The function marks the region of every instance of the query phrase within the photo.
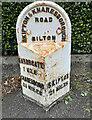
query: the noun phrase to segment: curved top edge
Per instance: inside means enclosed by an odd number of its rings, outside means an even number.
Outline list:
[[[28,5],[23,9],[18,17],[16,25],[16,34],[18,37],[17,33],[18,34],[17,30],[18,26],[20,26],[23,16],[30,10],[38,6],[43,6],[41,5],[45,6],[49,6],[54,8],[60,12],[65,19],[67,24],[68,34],[68,38],[70,42],[71,40],[71,23],[69,18],[66,12],[62,7],[55,3],[51,1],[36,1]]]

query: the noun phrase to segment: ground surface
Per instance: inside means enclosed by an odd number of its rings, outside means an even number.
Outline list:
[[[15,77],[16,78],[10,78],[4,79],[2,84],[3,86],[3,95],[2,110],[2,114],[3,118],[90,118],[90,111],[92,110],[90,106],[90,99],[91,91],[92,75],[91,71],[90,71],[85,74],[79,75],[71,75],[71,89],[68,95],[63,99],[55,105],[47,112],[46,112],[40,107],[34,103],[33,103],[28,100],[23,98],[20,85],[20,79]],[[10,85],[11,87],[11,88],[9,87]],[[16,81],[18,82],[15,82]]]

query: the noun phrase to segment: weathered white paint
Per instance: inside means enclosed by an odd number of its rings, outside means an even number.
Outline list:
[[[64,9],[62,8],[58,5],[50,1],[37,1],[25,7],[21,13],[18,18],[16,27],[16,31],[18,46],[18,51],[20,63],[20,67],[21,75],[23,76],[22,81],[23,94],[32,99],[36,101],[47,109],[51,104],[59,98],[66,94],[69,90],[70,84],[70,73],[71,53],[71,24],[68,16]],[[36,9],[37,7],[42,8],[42,7],[46,8],[47,7],[52,8],[60,14],[63,19],[65,23],[66,40],[62,42],[62,27],[59,21],[54,15],[50,13],[42,12],[35,14],[29,19],[26,25],[26,27],[24,27],[24,31],[26,31],[27,41],[25,42],[22,41],[22,27],[25,16],[26,16],[30,17],[28,15],[29,12],[31,14],[33,9]],[[51,40],[37,41],[32,41],[32,36],[43,36],[44,34],[47,38],[47,36],[51,36],[55,35],[56,36],[56,40],[55,41]],[[47,23],[41,22],[35,22],[35,17],[39,19],[42,17],[43,19],[47,18],[48,20],[49,21],[50,16],[51,17],[53,18],[52,22],[48,22]],[[28,71],[30,68],[30,72]]]
[[[30,4],[26,7],[25,7],[19,16],[17,22],[16,27],[16,31],[17,39],[18,43],[20,43],[22,39],[21,30],[22,23],[24,18],[27,14],[28,17],[28,12],[34,8],[38,7],[39,6],[43,6],[41,5],[46,6],[48,6],[55,9],[56,10],[61,14],[65,22],[66,26],[66,32],[67,40],[70,41],[71,41],[71,24],[68,16],[64,9],[62,8],[58,5],[57,4],[50,1],[36,1],[38,2],[33,2],[35,3]],[[44,32],[48,32],[46,31],[50,30],[50,34],[55,33],[55,31],[52,31],[55,29],[56,31],[58,26],[59,27],[60,25],[58,21],[52,14],[46,13],[39,13],[35,15],[33,15],[33,16],[28,23],[27,27],[28,31],[29,29],[32,30],[33,33],[31,34],[36,35],[41,35],[43,34],[44,35],[43,30],[44,28]],[[36,16],[44,16],[42,17],[48,16],[46,17],[52,16],[54,20],[52,23],[45,24],[40,25],[42,24],[36,24],[35,26],[34,19],[32,19]],[[28,39],[28,43],[32,42],[30,40],[29,42],[30,38],[30,36],[28,36],[29,39]],[[57,41],[59,41],[62,39],[59,40],[60,36]],[[42,26],[43,25],[43,29]]]

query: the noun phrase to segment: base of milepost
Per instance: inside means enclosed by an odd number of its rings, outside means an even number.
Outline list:
[[[27,96],[22,93],[22,94],[24,98],[29,100],[30,101],[35,103],[44,109],[46,112],[50,110],[52,106],[56,105],[56,104],[62,100],[65,96],[69,95],[69,92],[67,93],[61,97],[60,97],[48,106],[43,106],[42,104],[35,100]]]

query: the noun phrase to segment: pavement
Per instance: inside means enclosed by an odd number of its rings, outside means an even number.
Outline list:
[[[86,101],[89,99],[89,95],[88,97],[82,97],[78,91],[73,91],[72,95],[72,99],[73,99],[71,103],[70,101],[67,105],[62,101],[64,100],[62,100],[56,104],[48,111],[47,112],[43,110],[43,108],[37,105],[37,104],[30,101],[26,99],[22,96],[22,94],[21,90],[19,90],[10,94],[8,94],[3,97],[2,108],[2,117],[5,118],[90,118],[90,116],[89,116],[83,111],[82,106],[85,105]]]
[[[22,90],[20,89],[16,91],[6,95],[3,95],[2,103],[0,101],[0,105],[2,104],[2,118],[90,118],[90,114],[89,116],[88,112],[85,112],[84,107],[87,103],[88,99],[89,101],[90,99],[89,93],[88,95],[83,97],[78,89],[73,89],[72,92],[72,99],[71,103],[70,100],[67,105],[66,103],[65,105],[64,100],[62,100],[53,106],[48,112],[44,111],[42,107],[38,106],[37,104],[30,101],[26,99],[22,96]],[[74,75],[86,73],[91,69],[92,61],[92,55],[72,55],[71,74]],[[1,62],[0,65],[2,64],[2,71],[0,76],[4,77],[19,76],[19,69],[18,60],[17,56],[13,56],[15,57],[3,57],[2,59],[3,65]],[[0,100],[2,96],[0,93]],[[79,82],[79,83],[81,87],[80,80]],[[1,84],[1,80],[0,78],[0,82]],[[79,79],[74,80],[76,81]],[[74,79],[72,79],[73,82]],[[1,118],[1,113],[0,116]],[[1,87],[0,89],[1,91]],[[85,89],[85,86],[84,87]]]

